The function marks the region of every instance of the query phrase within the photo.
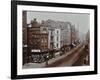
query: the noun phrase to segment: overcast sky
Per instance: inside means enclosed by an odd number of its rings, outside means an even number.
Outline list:
[[[45,12],[41,11],[43,12],[35,11],[27,11],[27,23],[31,23],[29,22],[35,18],[37,18],[37,21],[41,22],[41,20],[48,20],[49,19],[57,21],[70,22],[76,26],[74,27],[77,27],[80,32],[85,33],[89,30],[90,22],[89,17],[91,16],[89,14],[75,13],[70,13],[64,12],[66,13],[56,12],[58,13],[54,12]]]

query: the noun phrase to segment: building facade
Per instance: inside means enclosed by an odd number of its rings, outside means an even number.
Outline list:
[[[41,44],[39,45],[42,46],[40,47],[41,51],[42,52],[47,52],[48,50],[48,27],[46,26],[44,21],[42,21],[40,27],[40,34],[41,32],[40,38],[41,42],[40,40]]]
[[[23,32],[23,35],[22,33],[23,42],[22,40],[23,44],[23,48],[22,46],[23,52],[23,66],[26,62],[27,64],[27,57],[28,59],[27,54],[28,56],[27,51],[27,12],[25,11],[22,12],[23,17],[22,20],[23,18],[22,26],[23,30],[22,28]]]
[[[71,29],[71,23],[66,23],[66,25],[61,25],[61,47],[65,45],[69,45],[71,42],[71,32],[70,27]]]
[[[27,53],[28,51],[28,62],[32,62],[32,53],[36,52],[40,52],[40,27],[37,21],[36,20],[35,18],[34,21],[33,19],[29,25],[28,24],[27,31],[27,39],[28,49]]]
[[[55,49],[60,49],[61,45],[60,40],[61,42],[61,30],[59,29],[55,29],[54,32],[54,45]]]
[[[30,62],[34,62],[34,58],[35,60],[36,61],[40,61],[38,60],[42,57],[40,56],[44,56],[41,54],[44,53],[48,51],[48,35],[47,28],[48,27],[44,26],[43,21],[42,23],[38,23],[36,19],[35,19],[30,22],[32,23],[28,25],[27,32],[27,37],[28,51],[28,58],[29,56],[28,61]],[[36,59],[35,59],[38,55],[39,57]]]
[[[61,37],[60,39],[61,35],[60,32],[61,34],[61,30],[59,29],[49,29],[49,32],[48,41],[49,39],[48,43],[48,47],[51,49],[60,49],[61,45],[60,44],[61,39],[60,41]]]

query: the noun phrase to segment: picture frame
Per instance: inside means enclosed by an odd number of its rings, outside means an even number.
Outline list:
[[[11,79],[17,79],[34,78],[52,77],[68,76],[83,75],[97,74],[97,5],[92,5],[78,4],[56,3],[42,2],[24,1],[11,1]],[[57,65],[64,62],[62,61],[65,59],[60,59],[57,64],[55,63],[54,62],[53,67],[48,67],[49,61],[49,60],[53,60],[46,58],[49,56],[46,56],[45,61],[43,60],[46,64],[47,66],[43,68],[39,67],[38,69],[37,66],[34,69],[33,67],[29,69],[29,65],[25,64],[28,66],[25,68],[23,68],[25,63],[29,63],[31,61],[29,57],[27,60],[24,56],[24,50],[23,46],[25,47],[29,46],[27,40],[27,45],[24,45],[24,36],[23,38],[24,30],[23,32],[24,28],[23,26],[25,23],[24,16],[26,11],[28,16],[27,18],[30,17],[34,16],[38,18],[43,18],[39,20],[43,21],[41,20],[46,18],[50,19],[54,19],[54,22],[58,24],[57,21],[57,19],[61,26],[60,27],[63,25],[61,24],[65,22],[62,20],[66,18],[63,17],[66,17],[73,23],[76,20],[78,22],[78,17],[80,22],[81,23],[78,23],[79,29],[83,30],[86,28],[87,30],[87,27],[83,27],[82,29],[79,27],[83,25],[81,24],[85,24],[82,26],[89,26],[89,32],[90,36],[89,37],[89,42],[91,43],[88,43],[90,47],[88,48],[89,52],[89,64],[85,66],[73,66],[55,67],[54,64],[56,64]],[[39,63],[39,64],[41,63],[40,60],[35,60],[38,58],[33,56],[32,61],[35,65],[35,61]],[[80,13],[83,17],[84,14],[86,14],[86,16],[84,16],[89,18],[85,18],[85,19],[81,17],[79,19]],[[71,21],[67,16],[69,15],[72,19]],[[32,52],[36,51],[37,53],[37,50],[32,50],[31,48],[31,52],[34,51]],[[38,15],[39,14],[41,15],[38,17],[34,15]],[[32,57],[32,55],[26,55],[31,57]],[[59,16],[59,14],[61,16],[61,20]],[[62,23],[58,20],[60,19],[62,22]],[[72,28],[70,28],[70,31],[72,31]],[[62,57],[63,54],[59,55]],[[85,22],[84,20],[89,20]],[[27,37],[30,36],[30,35],[27,35]],[[36,41],[35,42],[33,45],[35,45]],[[71,17],[75,17],[75,19],[73,18]],[[72,32],[71,35],[73,35]],[[84,44],[83,41],[82,44]],[[26,49],[29,50],[29,48]],[[59,51],[61,49],[60,47]],[[28,50],[27,53],[29,53]],[[35,59],[34,62],[33,59],[34,59]],[[71,62],[68,63],[71,64]],[[55,28],[56,29],[58,26]],[[71,43],[72,45],[72,40]],[[73,62],[75,59],[72,61]],[[35,18],[34,20],[36,20]],[[29,25],[28,23],[27,25]],[[28,32],[26,33],[28,34]],[[55,49],[54,47],[53,49]],[[50,66],[52,66],[51,64]],[[76,15],[73,15],[74,14]],[[28,38],[27,39],[28,41]],[[86,45],[85,46],[86,48]],[[41,53],[42,55],[42,52]]]

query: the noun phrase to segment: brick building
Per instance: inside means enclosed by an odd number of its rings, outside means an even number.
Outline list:
[[[28,60],[29,62],[33,62],[33,57],[35,59],[36,56],[40,56],[38,57],[41,58],[42,52],[47,52],[48,50],[48,36],[47,27],[43,25],[45,24],[42,22],[43,23],[38,23],[36,19],[35,19],[30,22],[32,23],[28,25],[27,30],[27,37],[28,51]]]
[[[40,47],[41,51],[42,52],[46,51],[47,53],[48,50],[48,27],[46,26],[44,21],[43,20],[40,26],[40,30],[41,36],[40,34],[41,45],[40,43],[41,49]]]

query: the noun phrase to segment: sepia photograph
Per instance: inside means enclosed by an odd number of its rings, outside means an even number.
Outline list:
[[[90,22],[89,17],[90,19],[90,14],[86,13],[78,13],[58,12],[34,11],[22,11],[23,31],[22,30],[23,34],[23,67],[24,69],[31,68],[42,68],[55,67],[59,67],[78,66],[89,66],[90,62],[90,53],[89,55],[90,49]]]
[[[40,2],[26,1],[12,1],[11,6],[11,57],[11,77],[12,79],[37,78],[48,77],[69,76],[82,75],[97,74],[97,6],[93,5],[85,5],[73,4],[53,3]]]

